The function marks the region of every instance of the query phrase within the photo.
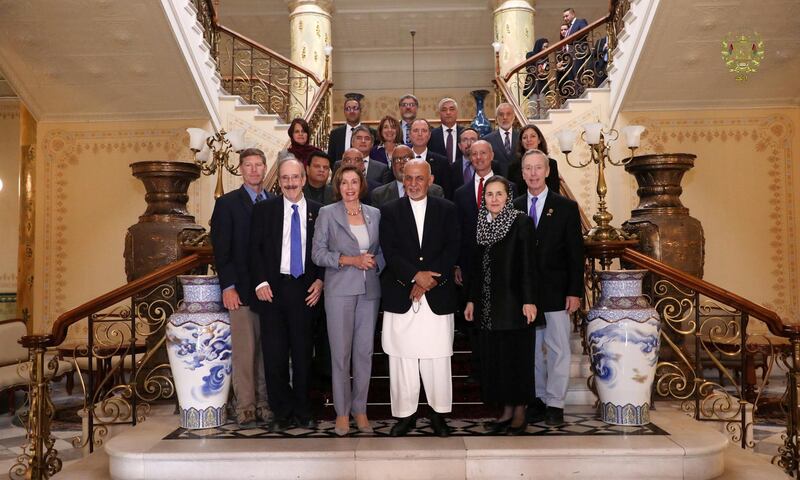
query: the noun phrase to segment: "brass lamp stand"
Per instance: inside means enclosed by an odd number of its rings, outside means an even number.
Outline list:
[[[244,139],[245,129],[239,129],[226,132],[223,128],[218,132],[211,132],[198,128],[187,128],[190,138],[190,148],[195,155],[195,162],[201,169],[201,173],[208,176],[217,174],[214,198],[220,198],[224,193],[222,178],[223,169],[234,175],[239,175],[238,164],[230,164],[230,154],[234,152],[238,153],[245,148]]]

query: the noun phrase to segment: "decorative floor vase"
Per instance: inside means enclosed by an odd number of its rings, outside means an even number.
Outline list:
[[[642,282],[647,270],[599,271],[601,290],[600,298],[589,312],[587,320],[587,340],[595,382],[601,406],[601,417],[604,422],[617,425],[644,425],[650,423],[649,414],[652,384],[654,379],[660,343],[660,319],[656,310],[650,306],[647,299],[641,294]]]
[[[167,351],[180,407],[180,427],[188,429],[199,429],[217,427],[227,422],[226,406],[231,382],[231,337],[229,316],[221,301],[221,292],[217,276],[178,276],[183,288],[184,300],[177,312],[170,316],[166,330]]]
[[[484,107],[484,102],[486,95],[490,92],[487,90],[476,90],[471,92],[471,94],[474,98],[476,103],[476,114],[470,126],[475,129],[481,136],[485,136],[492,131],[491,124],[485,114]]]

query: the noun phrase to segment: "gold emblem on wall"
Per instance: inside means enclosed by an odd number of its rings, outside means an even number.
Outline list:
[[[727,37],[722,41],[722,58],[730,72],[735,74],[737,81],[747,81],[748,75],[756,72],[765,55],[764,45],[759,34],[755,32],[750,36],[743,34],[733,36],[729,33]]]

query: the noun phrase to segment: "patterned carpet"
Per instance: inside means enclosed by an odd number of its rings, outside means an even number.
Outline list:
[[[333,430],[334,421],[319,421],[316,429],[294,428],[281,433],[273,433],[268,431],[265,426],[260,426],[243,428],[232,422],[217,428],[198,430],[177,429],[163,439],[187,440],[206,439],[252,439],[319,438],[338,438]],[[593,414],[565,414],[565,423],[558,426],[548,426],[543,423],[532,424],[528,426],[525,436],[572,436],[605,435],[670,435],[666,431],[653,424],[645,426],[614,426],[603,423]],[[452,430],[451,436],[489,436],[484,425],[488,419],[448,419],[448,424]],[[351,437],[387,437],[395,420],[376,420],[371,422],[375,433],[367,434],[358,432],[351,427]],[[427,419],[422,418],[417,421],[417,427],[409,433],[409,437],[435,436]]]

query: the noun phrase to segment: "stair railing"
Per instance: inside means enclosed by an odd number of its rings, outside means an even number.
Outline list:
[[[630,0],[611,0],[608,15],[598,19],[579,31],[557,42],[514,66],[504,75],[497,73],[494,80],[498,102],[505,101],[513,105],[518,123],[524,125],[535,119],[546,118],[549,110],[561,108],[567,100],[581,97],[587,88],[599,87],[607,79],[606,71],[611,59],[610,53],[616,45],[617,38],[624,24],[622,19],[630,7]]]
[[[213,253],[209,245],[183,247],[184,257],[60,315],[49,333],[26,335],[19,341],[30,353],[29,409],[22,419],[25,425],[27,443],[9,471],[10,479],[47,479],[61,470],[61,464],[50,427],[55,411],[51,398],[51,379],[58,376],[56,356],[47,362],[48,354],[70,352],[64,359],[74,363],[84,395],[84,406],[81,412],[86,423],[82,433],[71,440],[75,448],[85,447],[91,452],[96,447],[102,445],[110,425],[135,425],[145,419],[153,402],[174,400],[175,390],[164,348],[166,322],[181,299],[176,280],[177,275],[193,272],[204,273],[213,262]],[[69,327],[86,318],[88,331],[85,341],[68,347],[66,343]],[[45,375],[45,363],[50,373]]]
[[[662,317],[661,347],[654,385],[656,397],[681,401],[681,409],[700,421],[722,422],[731,440],[746,448],[753,448],[752,432],[758,409],[765,405],[764,395],[772,370],[779,364],[787,371],[787,390],[778,403],[787,418],[787,428],[782,445],[773,460],[789,474],[797,476],[800,454],[798,450],[800,411],[798,392],[800,385],[800,324],[786,324],[777,313],[731,292],[658,261],[630,248],[625,248],[620,259],[624,266],[645,269],[650,272],[645,281],[645,293]],[[756,333],[747,330],[754,320],[764,324],[771,335]],[[761,379],[755,374],[761,368]]]

